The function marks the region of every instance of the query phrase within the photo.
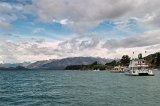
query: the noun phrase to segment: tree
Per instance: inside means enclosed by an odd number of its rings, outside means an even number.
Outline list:
[[[123,55],[120,61],[121,63],[121,65],[126,66],[128,66],[130,61],[130,57],[127,55]]]
[[[156,66],[160,66],[160,53],[156,53],[156,54],[155,60]]]

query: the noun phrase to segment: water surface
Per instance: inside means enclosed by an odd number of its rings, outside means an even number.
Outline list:
[[[156,71],[154,76],[136,76],[138,77],[131,76],[127,76],[123,74],[106,72],[106,71],[99,72],[87,71],[0,71],[0,106],[160,106],[160,72]]]

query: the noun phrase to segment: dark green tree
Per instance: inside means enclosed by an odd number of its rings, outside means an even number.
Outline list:
[[[128,66],[130,61],[130,57],[127,55],[123,55],[120,61],[121,63],[121,65],[126,66]]]
[[[160,66],[160,53],[156,53],[155,62],[156,66]]]

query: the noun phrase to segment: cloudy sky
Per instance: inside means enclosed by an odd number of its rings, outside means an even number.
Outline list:
[[[160,14],[160,0],[0,0],[0,62],[15,62],[32,61],[51,59],[56,59],[68,57],[83,56],[89,56],[111,58],[121,58],[122,55],[125,54],[132,56],[132,52],[134,51],[135,55],[141,52],[147,51],[148,54],[160,51],[160,18],[159,20]]]

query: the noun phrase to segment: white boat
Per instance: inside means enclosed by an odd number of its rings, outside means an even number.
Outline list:
[[[100,71],[100,69],[94,69],[96,70],[92,70],[95,71]]]
[[[150,69],[148,64],[147,64],[145,59],[143,57],[142,59],[142,54],[139,54],[137,59],[133,59],[130,61],[129,68],[129,75],[138,76],[154,76],[154,75],[151,69]]]
[[[125,71],[125,67],[118,65],[120,66],[115,66],[113,70],[111,70],[111,72],[116,73],[124,73]]]

